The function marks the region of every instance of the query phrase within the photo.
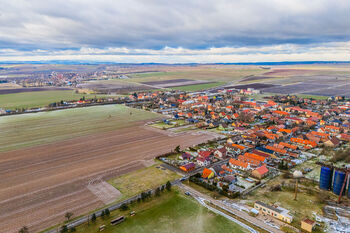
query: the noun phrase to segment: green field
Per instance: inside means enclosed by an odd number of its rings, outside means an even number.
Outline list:
[[[170,88],[176,90],[189,91],[199,91],[204,90],[215,87],[226,84],[224,83],[226,82],[215,82],[213,83],[199,84],[183,86],[175,87]]]
[[[134,196],[142,192],[142,191],[157,187],[164,184],[168,181],[171,181],[180,178],[181,176],[167,169],[162,170],[159,163],[155,163],[157,164],[151,166],[147,168],[143,168],[133,172],[120,176],[109,181],[108,182],[120,191],[122,195],[121,199],[126,199],[130,197]]]
[[[0,117],[0,152],[5,151],[54,142],[95,133],[111,131],[120,128],[132,126],[134,122],[158,118],[159,114],[127,107],[123,105],[105,105],[103,106],[98,106],[54,111],[7,116]]]
[[[0,108],[6,109],[10,109],[14,110],[15,109],[28,108],[43,107],[49,105],[50,103],[57,102],[63,100],[67,101],[72,100],[78,100],[84,96],[87,98],[93,98],[97,95],[89,94],[91,95],[85,94],[78,94],[71,90],[57,90],[53,91],[49,91],[29,92],[9,94],[0,95]],[[96,97],[101,97],[104,95],[99,95]]]
[[[194,200],[181,194],[176,191],[169,192],[165,191],[160,197],[153,198],[152,200],[137,204],[132,205],[128,211],[124,211],[118,210],[111,213],[111,217],[103,219],[99,218],[95,223],[89,225],[85,224],[77,228],[77,232],[92,233],[97,232],[100,225],[106,225],[105,233],[127,233],[131,232],[154,233],[214,233],[218,232],[223,233],[234,233],[247,232],[245,229],[221,216],[216,215],[200,205]],[[109,220],[119,216],[124,216],[128,218],[122,223],[116,226],[110,225]],[[132,217],[128,216],[130,211],[136,211],[136,215]]]
[[[129,75],[133,78],[127,80],[136,82],[159,81],[169,80],[176,79],[184,79],[205,80],[217,82],[228,82],[240,80],[244,77],[251,75],[259,75],[267,71],[262,69],[256,66],[228,66],[209,66],[187,67],[170,67],[167,71],[159,72],[153,72],[137,73]]]

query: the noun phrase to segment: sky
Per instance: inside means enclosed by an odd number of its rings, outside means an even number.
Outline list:
[[[163,63],[215,63],[297,61],[350,61],[350,0],[213,0],[75,0],[0,0],[0,61],[35,61],[66,60],[132,63],[158,62]]]

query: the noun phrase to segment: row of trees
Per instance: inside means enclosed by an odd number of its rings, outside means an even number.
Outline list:
[[[239,196],[241,194],[238,192],[233,192],[229,191],[229,189],[228,185],[223,185],[222,189],[218,188],[216,185],[205,182],[201,180],[201,177],[199,173],[197,173],[189,178],[190,181],[207,189],[211,191],[215,191],[217,192],[221,195],[231,198],[235,198]]]
[[[166,184],[159,187],[155,190],[154,195],[156,196],[160,196],[160,195],[165,189],[169,191],[171,191],[172,186],[169,180]],[[137,202],[145,201],[146,200],[152,196],[152,191],[147,191],[149,192],[142,192],[140,196],[137,200]],[[60,229],[60,233],[76,232],[74,231],[76,231],[75,227],[70,227],[70,229],[68,229],[68,227],[65,223]],[[110,215],[110,211],[107,207],[104,211],[103,209],[101,213],[101,218],[109,217]],[[88,224],[89,224],[91,219],[92,223],[96,222],[97,218],[96,214],[94,213],[90,216],[88,216]],[[73,216],[73,212],[66,212],[65,214],[66,222],[69,222]],[[29,229],[27,226],[23,226],[19,231],[19,233],[29,233]],[[125,211],[129,209],[128,205],[124,202],[120,207],[121,211]]]

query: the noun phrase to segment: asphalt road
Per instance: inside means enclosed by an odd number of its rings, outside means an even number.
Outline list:
[[[196,200],[200,200],[204,202],[204,200],[206,200],[215,205],[229,212],[234,215],[238,216],[243,219],[244,219],[254,225],[269,232],[278,233],[283,233],[283,231],[266,224],[258,219],[249,215],[249,214],[244,211],[240,211],[231,207],[231,206],[226,205],[220,201],[214,199],[208,196],[197,191],[192,188],[182,184],[177,185],[185,191],[189,192]],[[235,219],[238,222],[234,221],[243,227],[253,232],[253,229],[255,233],[256,231],[255,230],[243,223],[238,221],[239,220]],[[224,215],[225,213],[219,211],[221,215],[225,216]],[[213,212],[215,212],[219,210],[214,209],[217,210]],[[233,217],[228,216],[231,218]]]

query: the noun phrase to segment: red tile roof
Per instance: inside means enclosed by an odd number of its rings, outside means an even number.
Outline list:
[[[269,172],[269,171],[265,165],[264,165],[254,170],[257,171],[260,175],[264,175]]]

